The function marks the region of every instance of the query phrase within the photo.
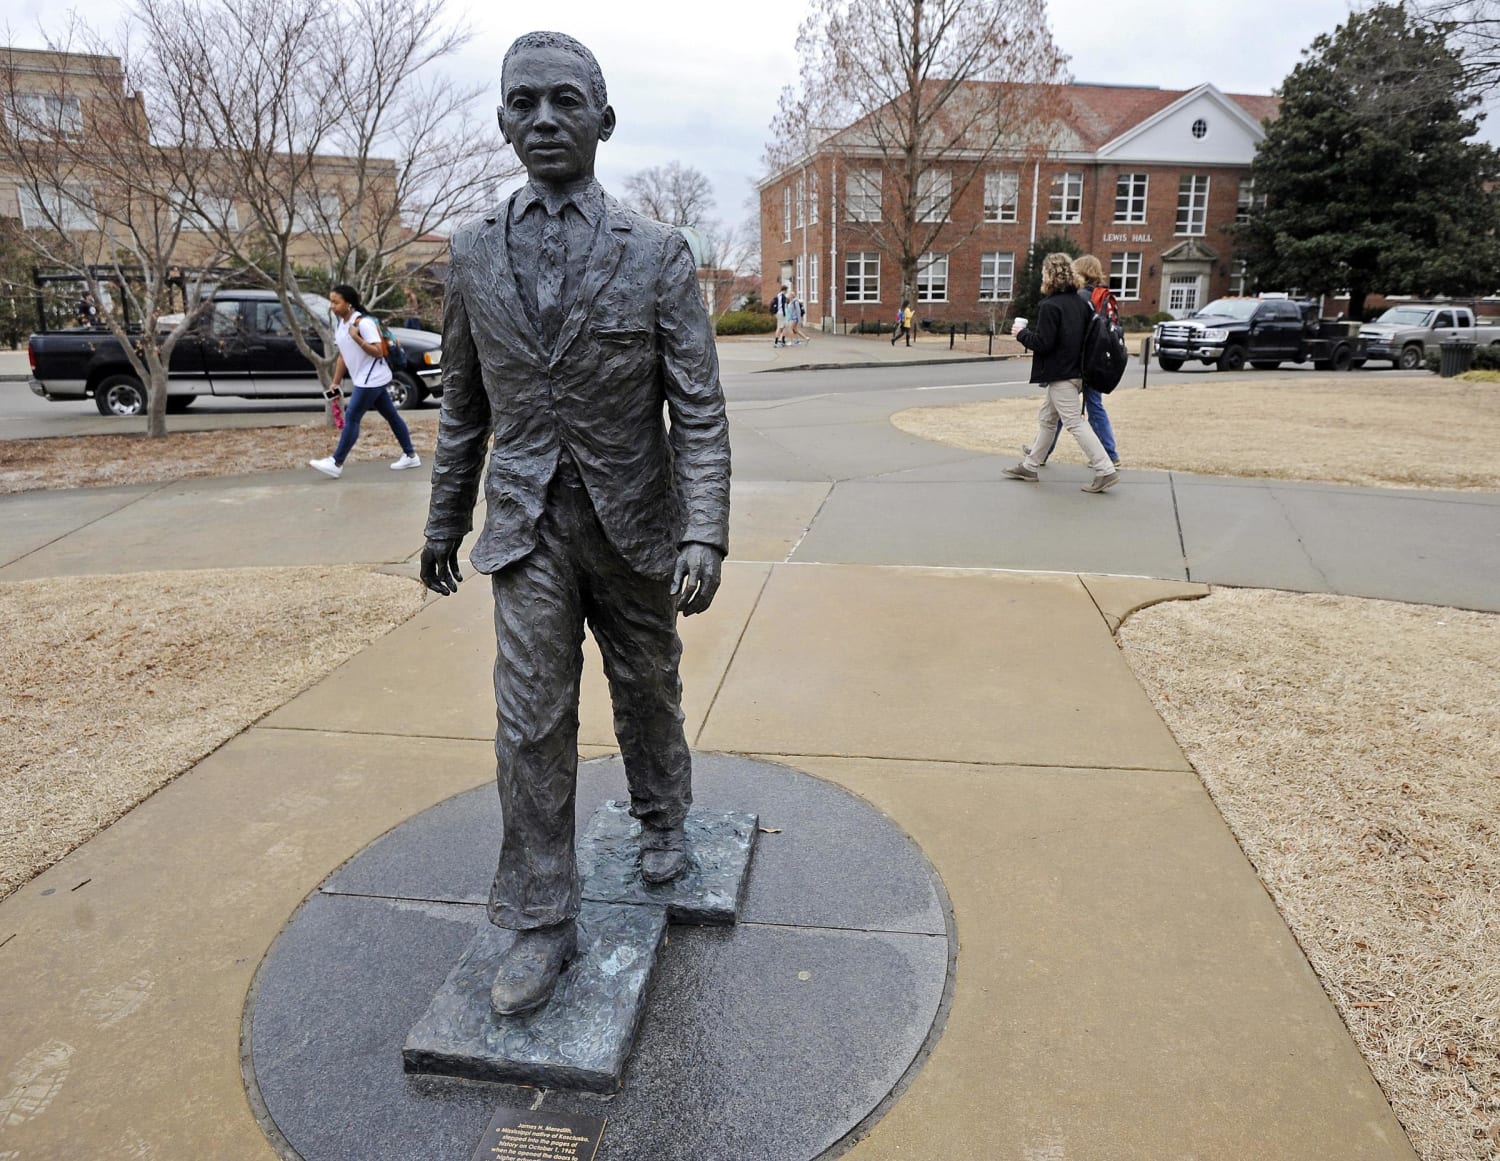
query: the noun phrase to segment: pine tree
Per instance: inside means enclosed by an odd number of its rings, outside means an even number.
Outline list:
[[[1362,317],[1367,294],[1463,295],[1492,292],[1500,282],[1497,200],[1492,188],[1500,171],[1500,159],[1492,147],[1470,141],[1479,124],[1471,112],[1480,100],[1468,87],[1460,54],[1446,42],[1447,29],[1420,22],[1398,4],[1384,4],[1354,15],[1332,33],[1318,37],[1282,85],[1280,116],[1270,124],[1253,166],[1257,208],[1240,232],[1238,249],[1255,284],[1316,294],[1349,290],[1351,315]]]

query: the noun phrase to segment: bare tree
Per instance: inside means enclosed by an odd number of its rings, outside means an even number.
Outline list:
[[[1418,0],[1410,6],[1415,14],[1449,39],[1462,53],[1466,79],[1470,90],[1482,95],[1488,95],[1500,88],[1500,0]]]
[[[328,317],[302,309],[306,290],[346,281],[374,308],[443,253],[431,236],[493,204],[500,183],[520,171],[497,132],[476,127],[476,108],[483,89],[462,87],[433,69],[467,40],[467,32],[446,22],[442,0],[136,0],[138,22],[187,75],[199,78],[196,118],[250,220],[248,231],[219,230],[231,254],[255,277],[278,292],[288,316],[305,324],[292,329],[300,349],[328,384],[336,356]]]
[[[1061,81],[1065,59],[1052,41],[1044,0],[814,0],[798,34],[799,83],[784,91],[766,159],[775,172],[807,159],[815,150],[835,156],[837,181],[831,205],[844,218],[851,211],[874,243],[899,265],[904,296],[912,297],[919,260],[946,230],[949,246],[956,244],[946,212],[1001,154],[1023,157],[1046,147],[1047,112],[1039,85]],[[848,206],[850,196],[862,203],[873,197],[879,213]]]
[[[703,251],[700,257],[699,279],[709,311],[715,319],[733,308],[742,297],[759,286],[759,237],[757,220],[735,227],[714,220],[697,228]]]
[[[165,436],[168,374],[172,351],[207,306],[220,250],[215,234],[193,220],[183,199],[198,200],[205,175],[196,142],[182,132],[190,99],[186,78],[162,73],[148,50],[135,55],[130,44],[116,46],[77,24],[41,51],[6,49],[0,59],[0,99],[4,104],[4,125],[0,132],[0,163],[17,182],[24,226],[17,236],[41,265],[72,279],[93,298],[98,319],[120,343],[136,379],[111,385],[118,390],[146,390],[148,435]]]
[[[673,161],[663,166],[654,166],[634,172],[626,177],[624,183],[627,204],[646,216],[670,225],[700,228],[708,223],[715,204],[710,179],[696,168]]]

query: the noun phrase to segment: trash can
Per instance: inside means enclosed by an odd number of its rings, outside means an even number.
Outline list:
[[[1440,345],[1440,377],[1448,378],[1460,375],[1471,368],[1477,344],[1471,340],[1445,340]]]

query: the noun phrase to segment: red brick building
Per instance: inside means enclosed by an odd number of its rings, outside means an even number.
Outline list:
[[[1226,94],[1207,83],[1188,92],[1098,85],[1049,85],[1041,100],[1055,115],[1046,152],[998,158],[956,196],[952,171],[929,169],[918,189],[926,221],[945,223],[919,266],[913,304],[919,318],[979,324],[1006,319],[1013,286],[1032,240],[1064,233],[1104,262],[1123,314],[1187,313],[1216,296],[1245,292],[1242,264],[1235,260],[1228,228],[1248,211],[1253,195],[1249,172],[1265,119],[1275,116],[1277,99],[1269,96]],[[901,300],[899,259],[882,251],[870,232],[894,178],[873,150],[863,152],[836,131],[813,153],[761,182],[762,300],[769,301],[783,282],[798,288],[811,324],[843,329],[867,320],[889,322]]]

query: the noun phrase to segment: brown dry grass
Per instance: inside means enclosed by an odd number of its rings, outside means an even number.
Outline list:
[[[1500,861],[1500,616],[1358,599],[1219,589],[1204,601],[1160,605],[1133,616],[1119,633],[1124,652],[1187,754],[1302,945],[1418,1150],[1429,1161],[1500,1157],[1500,925],[1495,921]]]
[[[223,429],[206,432],[175,432],[155,441],[143,435],[109,435],[0,441],[0,494],[34,490],[138,484],[207,476],[224,476],[306,468],[307,460],[332,454],[338,434],[319,419],[292,426]],[[395,458],[402,453],[387,425],[376,414],[362,422],[361,436],[350,458],[354,462]],[[425,458],[430,458],[436,434],[434,410],[416,419],[406,416],[416,451]]]
[[[4,897],[263,715],[280,705],[423,607],[424,590],[413,581],[351,567],[305,567],[140,574],[0,583],[0,622],[13,628],[0,637],[0,898]]]
[[[1472,490],[1500,488],[1500,390],[1493,385],[1437,379],[1379,381],[1347,374],[1315,379],[1155,384],[1147,389],[1112,394],[1107,405],[1125,466],[1224,476],[1263,477],[1372,486]],[[938,442],[1019,459],[1020,448],[1035,436],[1040,394],[1029,398],[909,409],[891,417],[898,429]],[[1053,455],[1065,462],[1084,462],[1076,442],[1064,433]]]

